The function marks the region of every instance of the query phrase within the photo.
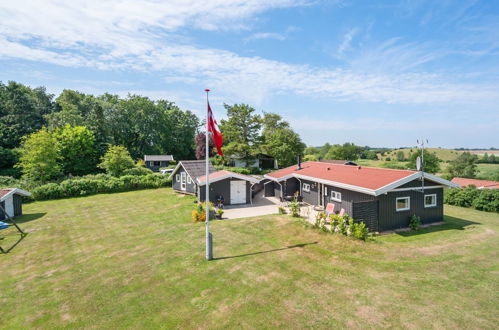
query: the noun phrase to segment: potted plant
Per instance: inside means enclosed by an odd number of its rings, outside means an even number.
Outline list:
[[[216,219],[222,219],[222,218],[224,211],[223,209],[219,208],[217,210],[216,208],[215,215]]]

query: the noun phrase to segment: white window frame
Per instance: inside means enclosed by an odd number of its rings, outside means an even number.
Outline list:
[[[341,202],[342,200],[342,196],[341,192],[331,190],[330,192],[331,196],[331,200],[338,202]]]
[[[302,191],[306,192],[310,192],[310,184],[307,183],[303,183],[302,186]]]
[[[180,182],[180,174],[176,174],[175,179],[176,177],[176,182]]]
[[[425,195],[424,196],[424,207],[427,208],[436,207],[437,205],[437,194],[427,194]],[[433,197],[433,203],[431,204],[426,204],[426,197],[428,197],[431,196]]]
[[[190,184],[192,183],[191,178],[188,174],[187,176],[187,183]]]
[[[396,210],[397,212],[401,212],[410,210],[410,198],[409,196],[405,196],[403,197],[397,197],[396,200]],[[407,207],[403,208],[398,208],[398,206],[397,205],[399,200],[407,200]]]

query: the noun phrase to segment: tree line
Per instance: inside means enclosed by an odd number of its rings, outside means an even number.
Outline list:
[[[192,111],[181,109],[172,102],[165,100],[152,100],[147,97],[130,94],[124,97],[107,93],[95,96],[68,89],[64,90],[56,97],[43,87],[34,88],[12,81],[5,84],[0,81],[0,175],[18,177],[22,175],[28,179],[47,181],[69,176],[79,176],[99,172],[103,158],[111,146],[122,146],[134,160],[142,159],[145,154],[172,154],[176,160],[193,159],[197,156],[196,141],[204,141],[204,125]],[[228,119],[220,121],[220,127],[225,140],[223,149],[226,157],[218,161],[227,163],[232,156],[248,159],[262,153],[268,154],[278,159],[280,165],[288,165],[293,162],[297,154],[302,153],[305,147],[298,135],[281,116],[271,113],[257,114],[255,109],[245,104],[225,105]]]

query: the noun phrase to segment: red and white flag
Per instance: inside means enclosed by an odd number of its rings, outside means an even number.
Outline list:
[[[222,147],[223,141],[223,137],[221,133],[218,128],[218,124],[214,118],[213,114],[210,106],[208,102],[208,131],[212,133],[214,142],[217,149],[218,154],[223,157]]]

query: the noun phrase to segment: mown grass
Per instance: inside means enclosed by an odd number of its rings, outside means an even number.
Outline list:
[[[446,206],[446,224],[417,232],[387,235],[366,243],[340,236],[321,233],[288,216],[273,215],[235,220],[213,221],[215,261],[204,261],[204,225],[190,221],[191,197],[174,194],[170,188],[26,204],[20,223],[29,234],[6,255],[0,255],[0,328],[61,328],[65,327],[106,328],[299,328],[310,327],[321,328],[342,327],[365,328],[497,328],[499,295],[499,215],[475,210]],[[10,231],[8,238],[1,241],[2,247],[15,243],[14,233]]]

